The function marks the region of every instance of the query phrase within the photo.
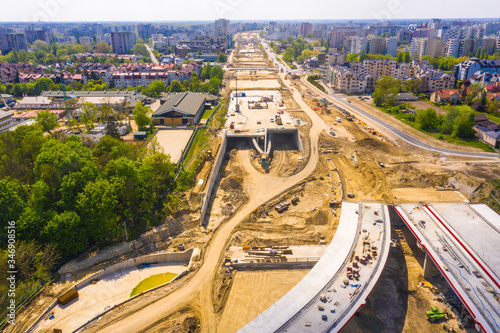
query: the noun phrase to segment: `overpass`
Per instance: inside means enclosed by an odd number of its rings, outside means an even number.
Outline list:
[[[440,204],[423,205],[415,204],[401,204],[395,210],[411,231],[418,241],[417,245],[426,252],[424,264],[424,277],[431,275],[432,268],[437,267],[458,296],[475,322],[477,331],[488,332],[500,332],[500,290],[499,286],[500,260],[500,216],[484,204],[471,205],[458,203],[446,204]]]
[[[244,333],[259,332],[338,332],[365,303],[368,296],[373,289],[381,274],[388,256],[390,245],[390,222],[387,206],[375,203],[371,204],[344,202],[338,228],[330,244],[318,262],[305,277],[288,293],[238,332]]]

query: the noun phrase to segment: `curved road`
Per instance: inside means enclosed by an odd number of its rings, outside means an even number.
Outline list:
[[[301,172],[289,177],[270,177],[259,173],[259,177],[262,177],[266,185],[253,187],[252,196],[245,205],[241,207],[233,217],[216,229],[204,253],[202,265],[199,270],[193,273],[192,277],[176,290],[170,294],[130,314],[125,312],[107,322],[98,322],[85,330],[87,332],[100,332],[104,331],[109,333],[134,332],[142,331],[150,325],[172,313],[185,304],[200,304],[202,331],[207,332],[216,332],[218,324],[212,309],[212,298],[213,282],[215,274],[224,254],[225,247],[235,227],[255,209],[293,186],[308,177],[315,169],[319,158],[318,149],[319,137],[324,129],[328,130],[328,126],[306,103],[302,101],[300,93],[296,90],[289,86],[290,82],[283,80],[293,92],[293,97],[311,119],[312,125],[309,136],[311,150],[310,157],[307,164]],[[209,310],[204,308],[210,306]]]
[[[321,95],[332,101],[340,104],[351,111],[369,119],[401,139],[411,144],[420,148],[445,154],[451,154],[469,157],[480,158],[500,158],[499,154],[493,153],[468,152],[437,147],[423,142],[405,132],[400,130],[371,114],[345,101],[345,99],[334,94],[326,94],[321,91],[308,82],[303,77],[302,81]],[[269,49],[265,48],[272,60],[275,59],[275,55]]]
[[[484,158],[499,158],[499,154],[495,153],[466,152],[457,150],[442,148],[427,144],[389,124],[369,113],[352,104],[345,101],[345,98],[338,97],[333,94],[326,95],[338,103],[351,110],[355,113],[362,115],[364,117],[369,119],[392,133],[403,140],[417,147],[445,154],[451,154],[465,156],[469,157]]]

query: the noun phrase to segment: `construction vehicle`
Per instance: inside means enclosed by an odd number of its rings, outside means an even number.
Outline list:
[[[282,125],[283,124],[282,120],[280,116],[277,116],[276,119],[276,124],[278,125]]]
[[[432,322],[443,318],[445,314],[443,311],[439,311],[436,307],[432,307],[431,310],[431,311],[426,312],[426,315],[428,319]]]

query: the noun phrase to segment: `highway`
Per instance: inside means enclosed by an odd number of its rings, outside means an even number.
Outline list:
[[[346,97],[342,97],[335,94],[327,94],[322,92],[304,79],[303,82],[316,92],[333,102],[341,105],[350,111],[367,119],[388,131],[408,143],[420,148],[445,154],[451,154],[469,157],[480,158],[498,158],[500,157],[498,153],[492,153],[468,152],[437,147],[423,142],[403,131],[389,124],[369,113],[347,102]],[[280,70],[284,66],[277,62],[275,55],[264,43],[264,47],[268,53],[269,57],[279,66]]]

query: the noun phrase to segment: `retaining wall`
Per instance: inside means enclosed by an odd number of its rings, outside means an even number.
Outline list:
[[[220,147],[218,154],[217,159],[212,170],[203,202],[200,217],[200,221],[199,225],[202,226],[204,223],[205,217],[209,204],[214,185],[224,158],[227,146],[227,140],[228,140],[226,135],[224,135],[223,141]]]
[[[148,263],[159,262],[189,262],[194,251],[194,247],[182,252],[158,253],[130,259],[103,269],[89,276],[78,282],[66,291],[73,289],[79,290],[92,281],[106,275],[114,273],[135,266]],[[27,333],[34,331],[40,322],[52,309],[58,305],[57,298],[28,329]],[[149,291],[145,291],[114,306],[106,311],[107,312],[112,310],[117,306],[129,301],[134,298],[143,294]],[[169,283],[170,283],[185,275],[181,273]],[[149,290],[150,291],[155,290],[163,286],[162,285]],[[105,314],[103,312],[99,315]]]

